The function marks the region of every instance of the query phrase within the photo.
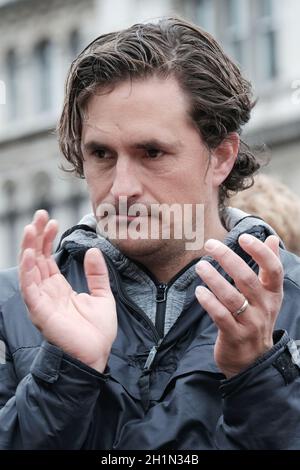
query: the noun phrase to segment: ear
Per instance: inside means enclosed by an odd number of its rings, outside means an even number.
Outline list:
[[[233,167],[237,157],[240,143],[240,139],[238,133],[232,132],[227,136],[211,154],[211,159],[212,179],[214,187],[219,187],[227,177],[230,173]]]

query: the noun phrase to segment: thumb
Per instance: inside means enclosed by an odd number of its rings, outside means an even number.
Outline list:
[[[107,267],[103,256],[101,252],[98,248],[90,248],[86,253],[84,259],[84,268],[88,286],[91,296],[102,297],[112,295],[109,279]]]

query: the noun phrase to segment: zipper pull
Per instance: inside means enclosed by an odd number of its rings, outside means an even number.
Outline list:
[[[157,290],[156,301],[158,303],[167,301],[166,300],[166,296],[167,286],[168,288],[167,284],[160,284],[157,286]]]
[[[144,370],[150,370],[154,360],[157,353],[157,351],[162,341],[162,340],[163,339],[159,340],[158,344],[153,346],[150,351],[144,366]]]

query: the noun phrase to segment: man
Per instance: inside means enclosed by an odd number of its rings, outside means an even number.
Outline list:
[[[37,211],[32,223],[25,228],[20,259],[20,289],[15,269],[4,272],[1,278],[1,338],[5,345],[7,360],[1,367],[0,446],[6,449],[292,449],[300,448],[300,361],[293,338],[297,339],[299,324],[299,259],[278,246],[280,241],[263,221],[223,208],[228,191],[245,187],[259,166],[249,151],[240,144],[240,128],[249,118],[252,105],[249,84],[211,36],[194,26],[178,19],[166,18],[155,24],[140,24],[119,32],[101,36],[85,49],[73,63],[67,81],[65,102],[59,127],[60,147],[77,174],[86,178],[94,213],[64,234],[54,259],[51,254],[58,227],[45,211]],[[169,220],[170,238],[163,236],[165,209],[175,203],[183,210],[187,206],[193,208],[189,221],[196,233],[202,230],[196,208],[204,206],[204,246],[188,249],[188,236],[175,237],[175,231],[183,226],[183,220]],[[156,222],[159,231],[152,236],[149,221]],[[151,214],[156,204],[164,206],[162,212]],[[137,237],[137,218],[143,236]],[[131,212],[135,204],[139,205],[139,214]]]

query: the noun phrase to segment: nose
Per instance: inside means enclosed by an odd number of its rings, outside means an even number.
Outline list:
[[[115,200],[119,200],[120,196],[125,196],[129,199],[138,199],[142,194],[143,187],[141,181],[141,172],[138,165],[138,162],[133,161],[130,157],[123,156],[119,156],[116,164],[114,170],[114,176],[113,183],[111,189],[111,193]]]

